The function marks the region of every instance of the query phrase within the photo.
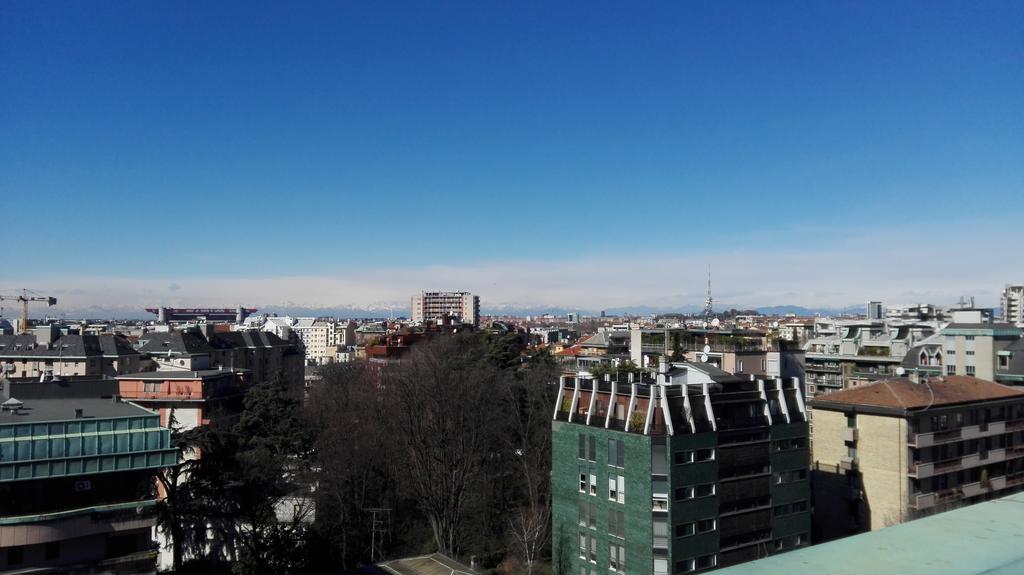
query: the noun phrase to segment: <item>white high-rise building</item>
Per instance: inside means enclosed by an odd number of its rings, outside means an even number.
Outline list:
[[[448,317],[457,322],[479,326],[479,296],[466,292],[424,292],[411,298],[411,313],[413,322],[426,322],[435,321]]]
[[[1018,327],[1024,327],[1024,284],[1008,284],[1003,291],[1001,301],[1004,321],[1013,324]]]

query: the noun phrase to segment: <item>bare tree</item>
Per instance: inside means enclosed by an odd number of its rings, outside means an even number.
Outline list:
[[[507,375],[486,359],[486,346],[480,338],[471,336],[457,336],[435,340],[414,349],[398,368],[384,378],[389,405],[388,414],[409,469],[408,476],[419,505],[429,522],[439,551],[454,556],[458,554],[461,531],[464,525],[466,505],[493,452],[501,417],[500,386]]]
[[[542,506],[526,507],[519,509],[509,520],[509,534],[523,563],[526,575],[531,575],[538,560],[541,556],[548,541],[550,522],[550,508],[547,504]]]

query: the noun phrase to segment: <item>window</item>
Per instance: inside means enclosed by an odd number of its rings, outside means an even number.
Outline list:
[[[625,538],[624,512],[619,510],[609,509],[608,512],[608,531],[610,535],[621,538]]]
[[[594,436],[589,436],[589,460],[593,462],[597,460],[596,439]]]
[[[676,564],[676,573],[689,573],[695,570],[695,559],[685,559],[687,560],[677,561]]]
[[[60,541],[54,541],[45,544],[44,549],[44,555],[45,559],[49,560],[56,559],[60,556]]]
[[[588,519],[588,527],[591,529],[597,529],[597,515],[598,513],[596,503],[590,502],[588,506],[589,510]]]
[[[621,468],[624,468],[624,448],[622,440],[614,439],[608,439],[608,465]]]
[[[711,483],[706,484],[701,484],[696,486],[694,490],[694,497],[704,497],[711,496],[715,494],[715,484]]]
[[[965,365],[966,375],[971,376],[975,375],[975,366],[971,365],[967,365],[966,367]]]
[[[619,572],[625,572],[625,547],[622,545],[613,543],[609,545],[609,568],[614,571]]]
[[[21,565],[24,561],[24,548],[20,546],[15,547],[10,547],[7,551],[7,562],[9,566],[14,565]]]
[[[696,525],[696,529],[698,533],[704,533],[716,530],[716,519],[711,518],[698,521]]]
[[[694,460],[694,451],[680,451],[674,453],[674,463],[678,465],[692,463]]]
[[[579,504],[578,511],[578,524],[582,527],[587,525],[588,517],[588,509],[586,501],[581,498],[578,503]]]
[[[949,375],[955,375],[955,365],[950,364],[946,364],[946,374]]]
[[[578,459],[586,459],[586,436],[581,433],[578,437]]]
[[[585,559],[587,556],[587,535],[584,533],[579,533],[579,557]]]
[[[855,460],[857,457],[857,448],[853,446],[847,446],[848,456],[849,460]]]
[[[579,482],[579,491],[582,493],[587,493],[587,481],[588,477],[585,472],[581,472]]]
[[[701,449],[696,451],[695,460],[699,462],[715,460],[715,449]]]
[[[680,538],[694,535],[696,531],[695,530],[695,523],[689,522],[691,523],[683,523],[675,525],[675,537]]]
[[[693,499],[694,495],[694,487],[681,487],[675,489],[675,500],[679,501]]]
[[[781,471],[776,474],[776,483],[782,484],[795,482],[805,480],[807,479],[808,469],[799,469],[797,470],[793,470]]]
[[[589,492],[591,496],[597,496],[597,478],[596,474],[592,473],[589,476]]]
[[[1002,355],[998,357],[998,367],[1001,369],[1007,369],[1009,366],[1009,356]]]
[[[589,538],[589,559],[592,563],[597,561],[597,539],[592,534]]]
[[[856,414],[846,414],[846,420],[847,428],[854,429],[857,427],[857,418]]]
[[[947,349],[946,351],[946,355],[950,357],[955,357],[956,354],[955,349]]]
[[[969,336],[965,336],[965,340],[968,341],[973,341],[975,340],[975,336],[971,335],[967,335]]]
[[[965,353],[966,356],[974,356],[975,354],[976,353],[972,350],[967,350]]]
[[[713,554],[698,557],[696,561],[696,569],[704,569],[708,568],[713,567],[717,564],[717,555]]]
[[[796,501],[796,502],[778,505],[774,507],[774,516],[784,516],[807,511],[807,500]]]
[[[620,475],[609,475],[608,482],[608,496],[609,500],[618,502],[619,503],[624,503],[624,496],[625,486],[624,477]]]

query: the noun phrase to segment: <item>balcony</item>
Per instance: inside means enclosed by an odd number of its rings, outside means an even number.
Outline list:
[[[652,497],[652,512],[667,512],[669,508],[668,501],[667,497]]]
[[[23,545],[28,545],[52,542],[77,537],[135,529],[150,528],[156,524],[155,499],[134,502],[100,505],[78,509],[48,513],[0,518],[0,541],[17,541]]]
[[[858,461],[856,457],[843,456],[839,463],[839,468],[843,470],[848,472],[857,470],[858,466]]]
[[[843,441],[848,442],[856,442],[858,438],[858,428],[851,428],[847,427],[842,429],[842,437]]]

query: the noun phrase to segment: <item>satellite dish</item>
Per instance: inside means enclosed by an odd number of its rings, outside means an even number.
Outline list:
[[[718,327],[720,323],[720,321],[718,318],[714,318],[711,323],[712,327]]]
[[[905,374],[906,370],[901,366],[897,367],[895,371],[898,376],[902,376]]]
[[[705,345],[702,350],[705,355],[711,351],[711,347],[709,345]]]
[[[706,363],[708,359],[708,356],[705,354],[701,354],[700,359],[700,360],[702,363]]]

